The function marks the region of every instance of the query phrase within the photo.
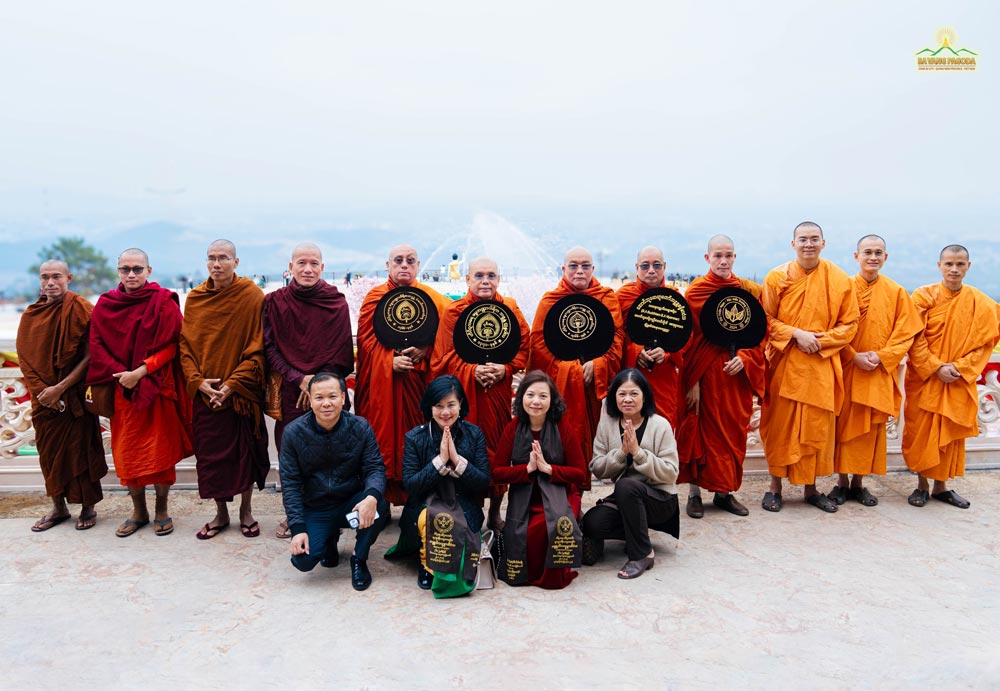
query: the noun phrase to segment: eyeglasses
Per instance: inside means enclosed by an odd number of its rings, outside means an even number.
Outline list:
[[[120,275],[125,276],[132,274],[138,276],[142,275],[145,271],[147,267],[143,266],[120,266],[116,269]]]
[[[593,270],[594,266],[592,263],[585,263],[579,264],[575,263],[571,263],[566,266],[570,271],[575,272],[579,270],[582,270],[586,272]]]
[[[651,268],[657,271],[663,270],[665,268],[665,264],[658,262],[650,263],[648,262],[640,263],[638,268],[642,271],[647,271]]]
[[[220,263],[226,263],[232,261],[232,258],[227,255],[207,255],[207,263],[212,264],[217,262]]]
[[[393,264],[398,265],[406,264],[411,266],[417,264],[418,262],[417,258],[409,257],[406,258],[402,257],[395,257],[391,260]]]

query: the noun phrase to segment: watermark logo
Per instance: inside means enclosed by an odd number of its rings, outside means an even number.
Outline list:
[[[952,27],[941,27],[935,33],[934,38],[935,42],[939,47],[935,49],[928,47],[916,52],[916,66],[918,71],[975,71],[977,66],[976,61],[978,53],[964,47],[956,48],[957,42],[957,34]]]

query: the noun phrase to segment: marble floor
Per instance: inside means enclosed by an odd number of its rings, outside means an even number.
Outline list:
[[[395,523],[379,538],[370,563],[375,580],[368,592],[353,592],[347,566],[301,574],[288,564],[287,543],[270,536],[281,515],[280,494],[261,495],[255,504],[264,535],[246,540],[234,526],[211,541],[194,540],[194,532],[211,516],[210,505],[180,492],[174,504],[175,534],[157,538],[149,527],[124,540],[112,533],[127,509],[127,498],[115,493],[102,505],[99,526],[79,533],[68,522],[39,535],[28,530],[45,499],[36,497],[0,499],[0,659],[4,660],[2,688],[147,688],[570,689],[611,687],[669,689],[747,688],[785,689],[908,688],[925,683],[956,688],[1000,688],[1000,471],[979,471],[952,485],[973,503],[967,512],[934,501],[920,510],[905,504],[913,476],[896,474],[870,481],[882,504],[871,509],[852,502],[831,516],[801,502],[799,490],[785,490],[785,510],[773,515],[758,508],[766,478],[749,477],[740,495],[752,512],[742,520],[709,507],[699,522],[682,515],[682,540],[656,535],[656,567],[631,583],[614,577],[624,560],[622,548],[610,542],[604,563],[583,569],[579,578],[563,592],[500,586],[459,600],[437,601],[415,586],[415,567],[385,562],[380,556],[399,534]],[[585,505],[610,488],[599,484]]]

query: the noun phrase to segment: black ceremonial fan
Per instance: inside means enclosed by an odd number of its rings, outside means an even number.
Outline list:
[[[490,300],[480,300],[467,307],[458,318],[453,335],[453,341],[456,352],[463,361],[473,364],[484,364],[488,363],[507,364],[515,358],[520,350],[521,330],[516,316],[512,310],[501,302]]]
[[[626,333],[633,342],[648,348],[659,347],[668,352],[675,352],[680,350],[686,345],[691,333],[693,322],[689,306],[681,294],[674,290],[662,287],[651,289],[643,293],[630,307],[626,320]]]
[[[383,346],[396,350],[402,350],[411,346],[419,347],[432,345],[435,339],[439,320],[437,309],[431,298],[422,290],[409,286],[400,286],[389,291],[378,301],[373,318],[373,326],[376,337]]]
[[[594,297],[581,293],[574,293],[559,299],[546,315],[543,328],[543,336],[547,349],[559,359],[566,361],[577,360],[585,362],[604,355],[614,342],[615,332],[614,318],[606,306]]]
[[[737,349],[752,348],[760,344],[767,332],[767,321],[766,314],[758,299],[746,290],[736,287],[726,287],[718,290],[707,298],[701,310],[700,324],[704,337],[713,344],[728,348],[732,359]]]

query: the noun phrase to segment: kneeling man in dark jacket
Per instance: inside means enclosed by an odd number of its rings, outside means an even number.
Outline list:
[[[371,583],[372,577],[366,563],[370,549],[389,519],[389,505],[383,498],[386,481],[385,467],[373,432],[366,419],[348,413],[350,406],[344,379],[322,371],[314,376],[308,386],[311,411],[291,422],[284,430],[280,456],[280,471],[284,506],[292,536],[291,544],[292,564],[301,571],[311,571],[318,563],[332,568],[339,563],[338,541],[341,528],[357,527],[357,536],[354,553],[351,557],[352,585],[357,590],[365,590]],[[357,526],[350,525],[347,515],[357,511]]]

